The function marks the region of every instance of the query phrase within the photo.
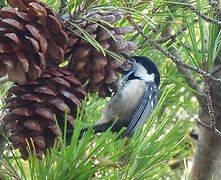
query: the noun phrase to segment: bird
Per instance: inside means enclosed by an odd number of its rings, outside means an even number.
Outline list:
[[[130,63],[132,68],[124,73],[126,73],[118,82],[118,90],[104,107],[102,111],[102,115],[101,119],[94,124],[93,129],[95,133],[100,133],[105,131],[111,127],[111,131],[118,132],[124,127],[126,129],[120,134],[120,138],[129,137],[133,135],[133,134],[139,127],[143,125],[154,109],[158,101],[158,90],[160,83],[160,74],[156,65],[148,58],[144,56],[125,56],[126,60]],[[87,131],[90,127],[86,127],[81,130],[81,133]]]

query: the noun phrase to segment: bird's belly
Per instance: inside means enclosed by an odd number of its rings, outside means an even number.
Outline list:
[[[117,98],[118,103],[114,103],[113,110],[113,112],[116,112],[116,115],[118,118],[119,123],[123,124],[123,126],[127,126],[130,123],[129,120],[140,101],[143,96],[145,88],[145,83],[139,80],[132,80],[128,82],[127,82],[125,86],[120,93]]]

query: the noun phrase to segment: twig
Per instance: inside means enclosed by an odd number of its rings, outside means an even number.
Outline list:
[[[168,36],[155,41],[157,43],[161,44],[165,43],[170,40],[173,42],[175,42],[175,40],[177,36],[177,34],[173,34],[175,35]],[[142,49],[148,45],[148,43],[145,43],[141,45],[140,44],[139,49]],[[139,34],[138,32],[137,34]]]
[[[196,91],[197,92],[193,92],[193,93],[197,98],[199,102],[201,102],[205,100],[204,98],[204,94],[201,89],[200,87],[194,78],[193,75],[190,70],[187,69],[182,66],[178,65],[177,67],[180,73],[182,73],[184,76],[184,78],[186,82],[192,89]]]
[[[215,133],[217,136],[221,137],[221,131],[220,131],[215,127],[207,124],[201,121],[200,119],[196,118],[195,119],[196,123],[203,127],[207,128],[208,129]]]
[[[204,94],[199,85],[196,81],[191,71],[183,67],[184,66],[177,65],[177,67],[180,73],[184,75],[184,79],[187,84],[194,90],[193,94],[197,97],[198,101],[204,101],[204,99],[203,94]],[[172,41],[166,46],[169,47],[168,51],[176,57],[180,59],[181,62],[181,58],[178,51],[172,46],[171,46],[174,42]],[[164,33],[162,33],[162,39],[167,39],[165,38],[173,36],[175,35],[171,35],[171,29],[170,31],[171,23],[168,23],[166,26],[165,30],[164,28]],[[186,30],[186,28],[182,28],[176,35],[178,35],[183,32],[182,31]]]
[[[8,78],[7,74],[6,76],[0,78],[0,84],[1,84],[5,83],[9,81]]]
[[[58,14],[60,18],[63,14],[64,15],[65,12],[67,8],[67,0],[60,0],[60,1],[59,9]]]
[[[172,40],[173,41],[177,36],[177,35],[181,34],[179,32],[176,34],[172,35],[162,38],[158,40],[155,41],[160,44],[163,43],[168,42],[166,41]]]
[[[139,35],[139,33],[135,33],[129,40],[130,41],[134,41]]]
[[[221,25],[221,21],[211,18],[207,16],[201,12],[192,5],[187,5],[187,7],[199,16],[203,19],[208,22],[211,22],[218,25]]]
[[[213,76],[209,73],[203,70],[186,64],[178,58],[172,54],[167,50],[162,47],[161,46],[160,44],[153,40],[149,37],[142,31],[142,27],[141,27],[132,20],[130,16],[127,17],[127,18],[130,23],[134,26],[135,30],[137,30],[143,37],[146,40],[150,43],[150,45],[154,47],[162,53],[169,58],[176,64],[182,66],[187,69],[194,71],[204,76],[205,77],[217,82],[221,83],[221,79]]]
[[[218,0],[209,0],[209,2],[208,2],[211,7],[213,8],[217,8],[219,5],[219,4]]]
[[[216,127],[216,124],[214,111],[212,99],[210,91],[210,88],[208,84],[208,81],[205,77],[205,83],[204,87],[205,85],[204,91],[206,96],[207,104],[208,111],[211,123],[211,127],[212,126]]]
[[[172,41],[170,42],[175,42],[176,41],[176,37],[182,33],[182,31],[184,31],[188,28],[182,28],[182,30],[173,35],[172,35],[165,37],[162,38],[155,41],[156,43],[161,44],[165,43],[170,40]],[[144,44],[138,47],[142,49],[143,48],[147,46],[147,43]],[[137,33],[138,35],[140,34],[138,33]]]
[[[176,38],[178,36],[183,33],[183,32],[187,30],[187,27],[182,27],[184,28],[180,28],[182,29],[176,33],[177,34],[171,35],[167,37],[161,38],[163,39],[156,40],[156,43],[160,43],[158,44],[164,43],[171,39],[171,41],[174,41]]]
[[[219,65],[217,65],[213,67],[213,72],[210,73],[213,75],[214,75],[220,71],[221,71],[221,64]]]

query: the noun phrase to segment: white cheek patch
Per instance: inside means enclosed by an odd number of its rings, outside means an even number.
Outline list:
[[[150,74],[149,75],[147,71],[141,64],[137,63],[136,66],[137,66],[136,70],[135,75],[146,81],[150,82],[150,81],[154,82],[155,77],[154,73]]]

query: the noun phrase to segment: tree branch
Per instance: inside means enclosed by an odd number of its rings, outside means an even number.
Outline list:
[[[211,18],[207,16],[201,12],[192,5],[187,5],[188,9],[189,9],[195,13],[203,19],[208,22],[211,22],[218,25],[221,25],[221,21]]]
[[[205,79],[205,83],[204,87],[205,85],[204,91],[206,95],[207,105],[209,116],[210,117],[211,125],[212,126],[216,127],[216,120],[214,111],[212,99],[210,91],[210,88],[208,84],[208,80],[206,79]]]
[[[185,68],[196,72],[204,76],[205,77],[217,82],[221,83],[221,79],[213,76],[209,73],[203,70],[186,64],[178,58],[172,54],[167,50],[162,47],[161,46],[161,45],[157,43],[157,42],[153,40],[149,37],[142,31],[142,27],[141,27],[132,20],[130,16],[127,16],[128,21],[134,26],[135,30],[137,30],[139,34],[143,36],[143,38],[149,42],[151,46],[155,47],[158,50],[163,54],[169,58],[177,65],[183,66]]]
[[[60,18],[63,16],[67,9],[67,2],[68,4],[67,0],[61,0],[60,2],[58,14]]]
[[[200,102],[203,101],[204,101],[204,95],[203,91],[202,91],[200,86],[198,84],[194,79],[193,75],[190,70],[187,69],[179,65],[177,67],[180,73],[182,73],[184,76],[184,78],[186,82],[192,89],[196,91],[197,92],[193,92],[194,94]]]
[[[184,79],[187,84],[194,90],[193,94],[195,95],[199,102],[200,101],[205,101],[204,94],[204,93],[201,89],[200,85],[198,84],[193,76],[192,72],[189,70],[183,67],[184,66],[177,65],[177,68],[180,73],[184,75]],[[161,32],[162,39],[164,39],[171,36],[171,28],[170,30],[171,25],[169,22],[166,26],[166,27],[162,33]],[[179,53],[173,46],[167,45],[169,49],[168,50],[172,55],[176,57],[181,61],[181,57],[180,57]],[[187,28],[182,28],[182,29],[178,35],[184,30]],[[167,22],[171,20],[169,19],[164,20]],[[171,41],[171,43],[168,43],[172,45],[174,43]]]
[[[196,123],[203,127],[208,129],[214,133],[218,136],[221,137],[221,132],[215,127],[207,124],[200,120],[201,119],[195,118]]]

